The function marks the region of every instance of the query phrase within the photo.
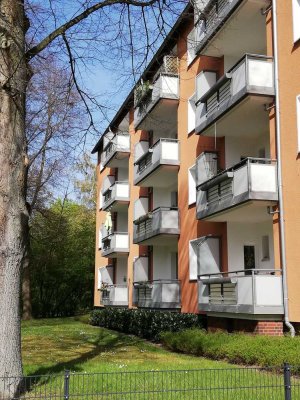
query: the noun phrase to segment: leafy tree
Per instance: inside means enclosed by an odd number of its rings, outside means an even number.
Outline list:
[[[31,232],[32,237],[31,254],[31,279],[33,316],[38,317],[56,317],[72,315],[92,307],[93,295],[94,259],[95,213],[84,205],[77,204],[68,200],[57,200],[42,214],[36,214],[32,221]]]

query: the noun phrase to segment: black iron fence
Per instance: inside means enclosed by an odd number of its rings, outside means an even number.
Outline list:
[[[263,368],[238,368],[185,370],[104,372],[100,373],[73,373],[68,371],[60,375],[27,376],[22,379],[9,377],[0,378],[0,399],[57,399],[66,400],[70,399],[143,400],[157,400],[166,399],[191,400],[195,399],[208,400],[293,400],[300,399],[300,380],[299,375],[300,367],[292,367],[286,364],[281,369]]]

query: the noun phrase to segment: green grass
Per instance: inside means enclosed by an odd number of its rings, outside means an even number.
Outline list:
[[[242,372],[226,362],[210,360],[205,358],[171,352],[163,348],[133,336],[126,335],[105,329],[88,325],[88,317],[51,319],[23,322],[22,336],[24,371],[26,375],[55,374],[61,374],[67,369],[83,375],[70,377],[70,390],[72,394],[91,393],[86,398],[125,400],[170,399],[182,400],[198,399],[263,400],[267,399],[278,400],[282,398],[282,389],[275,388],[259,389],[254,389],[263,383],[267,385],[282,384],[282,378],[277,375],[258,371],[254,369]],[[59,377],[39,379],[32,387],[39,393],[46,393],[62,391],[63,386],[63,378]],[[155,390],[175,388],[180,389],[190,389],[185,392],[171,393],[167,392],[150,394],[143,393],[148,387]],[[99,391],[112,392],[118,392],[122,386],[122,390],[135,390],[142,393],[124,395],[116,394],[108,396],[99,395]],[[130,371],[161,371],[163,370],[178,370],[177,374],[168,372],[162,375],[157,372],[144,375],[126,375]],[[125,372],[122,377],[118,374],[100,376],[97,381],[90,373],[98,372]],[[209,387],[220,388],[213,391],[192,391],[196,387],[205,388]],[[225,391],[222,388],[228,386],[236,386],[236,390]],[[201,374],[192,370],[205,369]],[[237,387],[248,387],[252,389],[237,389]],[[92,397],[93,392],[98,392],[98,396]]]

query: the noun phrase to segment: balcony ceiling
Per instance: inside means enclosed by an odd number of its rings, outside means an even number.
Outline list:
[[[160,234],[158,235],[150,238],[137,244],[141,245],[160,246],[166,246],[170,247],[174,249],[174,251],[178,251],[177,250],[178,239],[179,235]]]
[[[238,206],[233,207],[223,212],[220,212],[216,214],[202,219],[204,220],[216,222],[236,222],[253,223],[257,223],[265,221],[272,221],[272,217],[268,214],[267,209],[268,206],[274,206],[277,202],[267,201],[249,201]]]
[[[219,137],[230,136],[238,138],[245,137],[249,137],[254,138],[259,136],[263,133],[269,131],[269,115],[264,109],[264,104],[269,104],[271,100],[269,97],[259,96],[247,96],[243,101],[222,116],[217,122],[201,132],[202,135],[209,136],[215,136]]]
[[[129,153],[119,152],[117,152],[106,165],[107,167],[114,168],[128,168],[128,163]]]
[[[176,166],[166,165],[160,165],[157,169],[144,178],[141,182],[137,183],[136,185],[143,187],[157,187],[168,188],[172,186],[176,183],[177,183],[178,172],[179,166],[175,165]]]
[[[220,57],[226,54],[226,56],[233,58],[235,63],[244,53],[262,54],[266,54],[266,27],[265,16],[261,14],[261,8],[267,7],[269,5],[269,1],[265,0],[245,0],[239,8],[234,13],[223,27],[218,32],[215,36],[201,52],[201,54],[211,56]]]
[[[139,125],[137,129],[150,130],[154,131],[157,137],[158,136],[164,137],[165,132],[170,132],[177,133],[177,117],[178,99],[160,99],[152,109],[151,111],[147,113],[145,117]]]

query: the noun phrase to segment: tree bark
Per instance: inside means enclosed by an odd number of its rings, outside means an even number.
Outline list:
[[[31,287],[30,264],[30,236],[28,231],[26,234],[27,239],[25,256],[23,261],[22,282],[22,319],[24,320],[28,320],[32,319],[32,312],[31,291]]]
[[[28,214],[25,202],[26,162],[27,164],[25,133],[25,95],[27,83],[27,70],[25,56],[25,26],[24,3],[19,0],[0,0],[0,7],[0,139],[0,277],[0,377],[9,376],[21,377],[10,381],[8,385],[4,385],[4,380],[0,378],[0,399],[9,399],[13,397],[20,385],[22,373],[20,322],[20,287],[22,263],[25,255]]]

